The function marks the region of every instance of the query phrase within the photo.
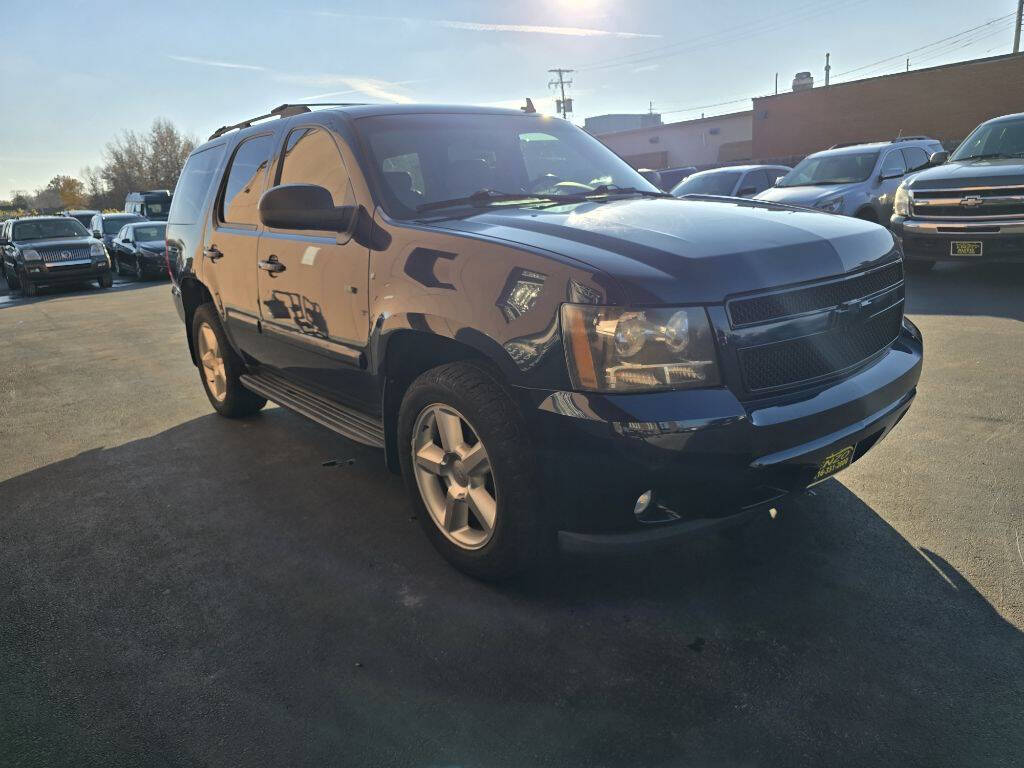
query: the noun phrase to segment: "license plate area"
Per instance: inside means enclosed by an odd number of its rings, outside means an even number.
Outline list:
[[[843,447],[833,452],[827,456],[820,462],[811,483],[819,482],[831,476],[844,469],[852,464],[856,451],[857,444],[852,444]]]
[[[982,256],[983,250],[983,241],[952,241],[950,244],[950,256]]]

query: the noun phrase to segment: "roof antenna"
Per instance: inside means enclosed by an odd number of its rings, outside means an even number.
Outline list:
[[[524,113],[529,114],[535,114],[536,110],[531,98],[526,97],[526,105],[520,108]]]

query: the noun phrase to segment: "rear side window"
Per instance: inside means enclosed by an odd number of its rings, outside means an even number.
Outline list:
[[[349,176],[340,153],[334,141],[325,130],[314,127],[304,127],[292,131],[288,137],[275,184],[311,184],[324,187],[331,193],[335,206],[344,205],[348,197]]]
[[[220,220],[226,223],[249,225],[256,225],[258,221],[258,202],[263,190],[266,170],[268,166],[272,147],[272,135],[263,135],[248,139],[240,144],[233,157],[229,168],[220,210]]]
[[[200,217],[207,194],[214,181],[214,176],[225,149],[223,144],[194,153],[189,157],[179,178],[172,200],[169,217],[169,222],[187,224],[196,222]]]
[[[769,184],[767,173],[762,169],[748,172],[741,185],[741,189],[739,190],[739,194],[756,194],[768,188]]]

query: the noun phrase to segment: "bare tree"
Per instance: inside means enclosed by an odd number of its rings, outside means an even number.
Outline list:
[[[173,190],[185,160],[196,144],[196,140],[179,132],[172,122],[164,118],[156,118],[148,134],[141,134],[128,130],[107,144],[103,165],[99,172],[103,185],[102,202],[120,205],[129,192],[153,189],[166,189]],[[95,200],[102,197],[94,176],[86,181]]]

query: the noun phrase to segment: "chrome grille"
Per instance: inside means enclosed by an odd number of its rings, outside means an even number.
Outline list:
[[[90,246],[75,246],[73,247],[55,247],[41,248],[37,250],[42,260],[47,264],[57,264],[81,261],[91,261]]]
[[[1024,217],[1024,186],[1009,186],[1008,187],[951,189],[947,190],[912,190],[911,195],[912,212],[915,219],[942,219],[993,220]]]

